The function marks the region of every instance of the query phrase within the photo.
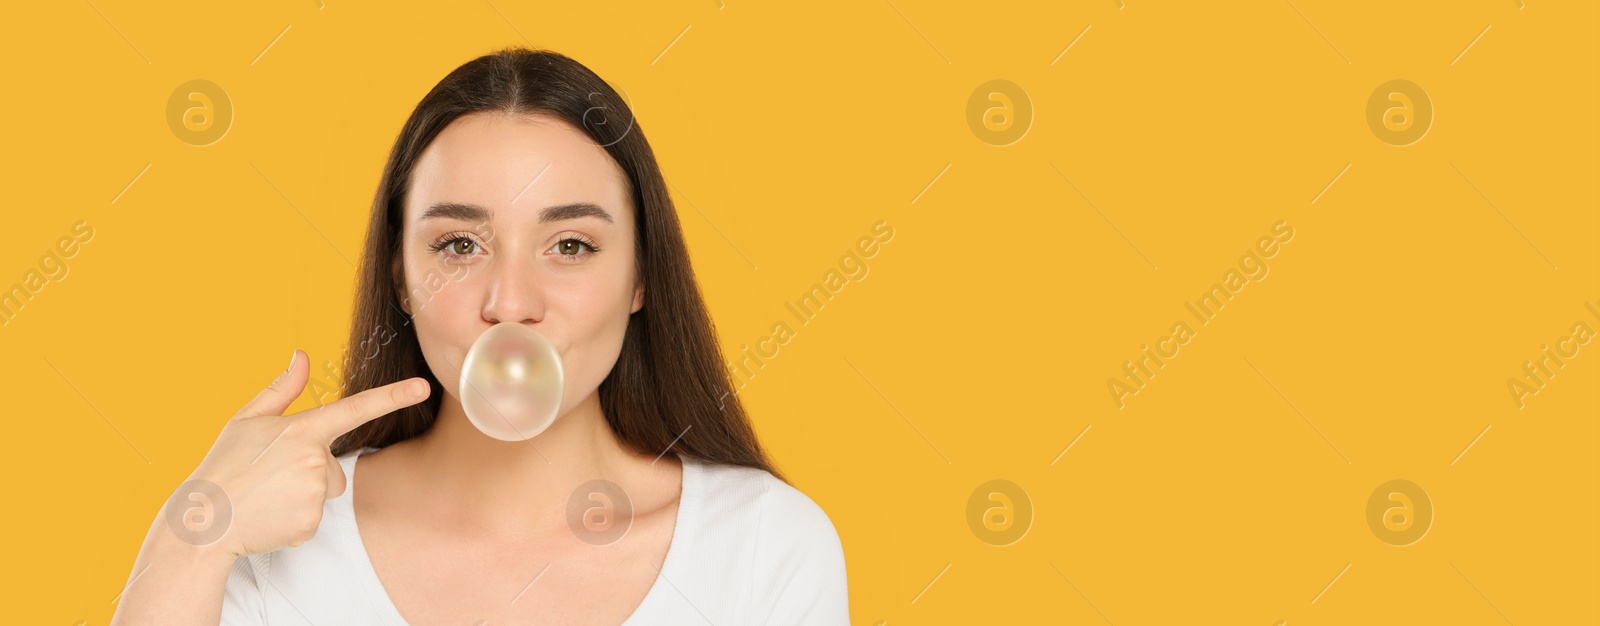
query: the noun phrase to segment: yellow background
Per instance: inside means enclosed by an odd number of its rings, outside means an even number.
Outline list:
[[[372,2],[160,3],[17,3],[0,29],[7,88],[6,196],[0,287],[18,282],[79,219],[96,229],[69,268],[2,328],[6,553],[0,597],[5,623],[105,625],[146,529],[166,496],[202,458],[224,420],[305,348],[316,366],[338,361],[350,314],[353,268],[381,164],[409,109],[450,68],[503,45],[531,45],[568,53],[626,91],[671,183],[699,276],[729,358],[762,337],[880,219],[896,229],[863,280],[849,285],[742,390],[762,437],[795,483],[831,514],[847,553],[853,622],[864,625],[1010,623],[1418,624],[1593,623],[1600,618],[1600,343],[1590,343],[1518,411],[1505,383],[1580,320],[1600,328],[1583,303],[1600,301],[1600,78],[1596,5],[1588,2],[1116,2],[1010,4],[891,2],[442,3],[403,9]],[[223,87],[236,112],[227,136],[210,146],[187,145],[168,128],[164,106],[177,85],[199,78]],[[1393,478],[1419,484],[1437,512],[1427,536],[1404,548],[1381,542],[1365,520],[1368,495]],[[1365,121],[1368,96],[1393,78],[1420,85],[1436,112],[1427,136],[1404,148],[1381,142]],[[967,501],[979,485],[999,478],[1019,485],[1035,512],[1026,536],[1008,547],[987,544],[967,523]],[[1186,310],[1280,219],[1296,228],[1263,281],[1250,284],[1207,326]],[[997,78],[1018,84],[1034,111],[1026,136],[1003,148],[982,141],[966,109],[975,88]],[[1119,411],[1105,382],[1183,318],[1197,336]]]

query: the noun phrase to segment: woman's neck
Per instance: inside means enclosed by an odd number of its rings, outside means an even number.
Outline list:
[[[570,496],[582,483],[601,477],[627,487],[640,484],[640,478],[651,469],[649,460],[623,448],[603,415],[596,393],[559,418],[542,433],[526,441],[508,442],[488,437],[469,422],[458,401],[448,395],[442,400],[437,420],[425,434],[390,447],[403,449],[411,486],[464,526],[517,535],[534,528],[565,527]]]

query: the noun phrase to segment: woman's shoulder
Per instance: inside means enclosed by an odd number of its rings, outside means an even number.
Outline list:
[[[814,623],[845,624],[849,623],[846,564],[841,543],[832,520],[820,505],[801,490],[762,469],[703,461],[691,461],[698,471],[685,473],[685,478],[699,483],[685,483],[693,501],[697,554],[723,564],[728,580],[722,581],[723,592],[744,584],[748,601],[745,623]]]
[[[690,460],[698,466],[698,485],[691,485],[697,492],[698,500],[695,504],[702,523],[715,533],[738,534],[742,531],[753,536],[763,547],[796,549],[839,548],[839,537],[831,518],[817,502],[798,488],[762,469],[701,460]]]

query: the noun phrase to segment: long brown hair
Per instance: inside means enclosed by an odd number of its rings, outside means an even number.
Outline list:
[[[738,397],[730,393],[731,381],[714,333],[714,327],[697,285],[674,206],[652,150],[629,106],[608,83],[577,61],[551,51],[508,48],[472,60],[451,72],[420,101],[399,133],[379,182],[368,227],[342,384],[345,396],[414,376],[428,380],[434,390],[429,399],[364,424],[334,440],[331,451],[336,456],[367,447],[382,447],[420,435],[434,424],[444,390],[425,362],[411,319],[400,308],[405,296],[399,267],[404,203],[413,169],[420,154],[449,123],[466,114],[482,111],[552,115],[580,129],[605,149],[625,173],[636,212],[635,266],[645,284],[643,307],[630,315],[619,359],[597,390],[605,418],[622,443],[639,453],[654,455],[667,450],[709,461],[763,469],[783,479],[760,446]]]

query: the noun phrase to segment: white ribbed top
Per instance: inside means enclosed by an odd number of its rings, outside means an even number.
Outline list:
[[[806,495],[763,470],[716,463],[680,456],[683,462],[682,490],[670,547],[657,579],[624,625],[849,624],[845,562],[840,541],[828,515]],[[228,625],[398,626],[407,624],[384,589],[362,544],[352,507],[356,456],[376,450],[370,448],[338,457],[348,480],[343,494],[326,502],[318,533],[303,545],[239,558],[230,573],[225,590],[221,624]]]

